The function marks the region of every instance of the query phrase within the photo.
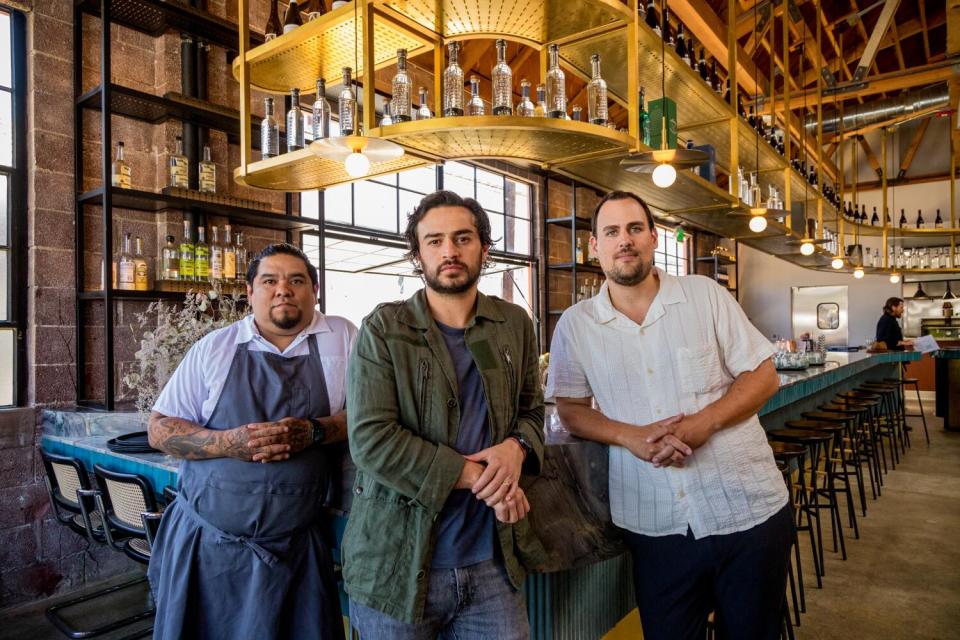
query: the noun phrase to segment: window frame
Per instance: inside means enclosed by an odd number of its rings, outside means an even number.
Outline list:
[[[691,238],[688,234],[681,243],[676,243],[682,247],[682,254],[678,252],[674,253],[667,252],[665,240],[676,233],[676,227],[670,227],[656,222],[655,226],[658,234],[658,239],[663,241],[659,242],[654,254],[654,262],[655,266],[659,267],[669,274],[679,276],[691,274]],[[671,259],[675,262],[677,267],[676,272],[669,270]],[[680,262],[682,261],[684,265],[684,269],[680,270]]]

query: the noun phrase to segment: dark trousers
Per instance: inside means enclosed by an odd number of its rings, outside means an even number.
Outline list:
[[[768,520],[748,530],[725,535],[710,536],[696,540],[688,528],[687,534],[655,537],[624,531],[625,540],[633,556],[635,592],[645,640],[701,640],[705,638],[708,613],[714,611],[717,637],[732,640],[777,640],[782,625],[786,577],[794,526],[788,504]]]

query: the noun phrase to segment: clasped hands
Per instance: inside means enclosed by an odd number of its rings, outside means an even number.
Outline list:
[[[303,450],[313,443],[313,427],[307,419],[288,417],[277,421],[245,424],[230,431],[230,439],[234,441],[235,446],[230,448],[233,456],[244,460],[263,463],[287,460],[293,454]]]
[[[501,443],[463,457],[466,461],[455,488],[470,489],[478,500],[482,500],[487,506],[493,508],[497,519],[506,523],[515,523],[525,517],[530,510],[530,506],[524,491],[518,486],[525,454],[524,450],[514,438],[508,438]]]
[[[627,449],[636,457],[651,463],[656,467],[683,466],[684,460],[707,441],[715,433],[715,428],[707,421],[702,413],[688,415],[681,414],[643,426],[626,428],[621,435],[619,444]]]

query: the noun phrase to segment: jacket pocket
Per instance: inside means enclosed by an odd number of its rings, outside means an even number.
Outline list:
[[[431,368],[429,360],[420,358],[418,368],[418,399],[417,410],[421,432],[425,432],[428,428],[431,399],[432,399],[430,386]]]
[[[684,392],[696,394],[710,393],[720,387],[723,383],[723,373],[716,347],[708,343],[688,347],[679,347],[677,351],[678,375],[681,388]]]
[[[377,485],[371,481],[369,487],[363,485],[363,476],[358,476],[353,503],[344,534],[342,546],[343,573],[345,581],[350,588],[364,593],[388,596],[397,586],[397,576],[401,568],[409,563],[411,554],[408,537],[411,513],[410,507],[383,494],[378,495]]]
[[[550,558],[544,546],[532,528],[528,516],[512,525],[514,554],[521,566],[528,572],[535,572],[543,570]]]

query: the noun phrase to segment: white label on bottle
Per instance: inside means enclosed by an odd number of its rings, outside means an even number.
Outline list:
[[[125,165],[121,165],[118,169],[116,166],[114,172],[112,175],[112,183],[114,187],[129,189],[131,188],[131,171],[129,166]]]
[[[216,189],[215,167],[212,165],[201,165],[199,173],[199,188],[201,192],[210,193],[215,193]]]
[[[170,171],[170,186],[182,188],[188,188],[188,170],[186,158],[174,158],[171,160]]]
[[[121,261],[119,265],[118,282],[118,289],[131,290],[135,289],[135,267],[133,261]]]
[[[294,24],[286,24],[283,29],[283,33],[285,34],[290,32],[297,28],[300,25]]]
[[[224,253],[224,261],[223,276],[225,279],[232,280],[236,278],[236,255],[232,250]]]

